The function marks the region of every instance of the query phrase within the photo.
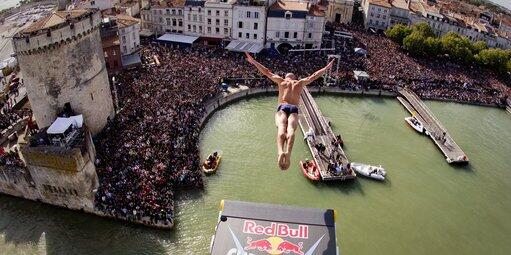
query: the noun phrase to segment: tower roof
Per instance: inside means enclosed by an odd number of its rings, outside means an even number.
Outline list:
[[[75,9],[68,11],[56,11],[51,14],[40,19],[31,25],[20,32],[22,34],[26,34],[36,32],[41,30],[54,28],[60,25],[65,23],[69,20],[79,18],[88,14],[92,13],[92,11],[88,9]]]

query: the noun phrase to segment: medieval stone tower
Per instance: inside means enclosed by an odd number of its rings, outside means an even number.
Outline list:
[[[17,54],[19,64],[35,118],[40,128],[48,126],[53,122],[64,107],[70,107],[77,114],[83,114],[85,123],[89,130],[94,134],[98,133],[106,125],[108,117],[112,118],[114,114],[113,104],[101,42],[99,30],[101,19],[100,13],[92,9],[79,9],[67,11],[57,11],[33,24],[16,35],[13,39],[14,50]]]

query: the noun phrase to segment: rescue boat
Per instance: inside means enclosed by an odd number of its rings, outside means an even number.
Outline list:
[[[221,160],[221,151],[215,151],[206,158],[202,165],[203,172],[206,174],[212,174],[216,172],[220,164]],[[213,156],[216,152],[217,155],[213,163],[211,164],[207,164],[209,163],[208,160],[210,157],[215,157]]]
[[[312,160],[308,161],[304,161],[306,162],[300,161],[300,166],[305,177],[313,181],[319,181],[321,177],[318,169],[315,162]]]

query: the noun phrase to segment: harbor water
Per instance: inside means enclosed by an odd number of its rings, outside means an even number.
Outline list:
[[[161,231],[113,221],[6,196],[0,195],[0,254],[207,254],[216,223],[221,199],[228,199],[336,209],[339,214],[337,225],[338,244],[343,254],[509,254],[511,230],[511,170],[511,115],[502,110],[491,108],[429,101],[425,102],[470,158],[470,164],[463,166],[449,165],[431,140],[411,129],[403,120],[409,113],[394,99],[369,98],[314,95],[324,115],[331,119],[334,132],[340,132],[344,140],[346,153],[351,161],[383,165],[387,170],[388,179],[384,183],[362,178],[346,183],[314,184],[305,179],[299,170],[298,161],[310,156],[299,129],[295,143],[291,168],[287,171],[279,171],[276,161],[276,131],[274,119],[277,97],[261,97],[243,100],[223,108],[213,115],[202,132],[200,142],[202,159],[215,149],[223,150],[222,163],[217,174],[206,178],[205,191],[179,192],[176,198],[176,225],[173,231]]]

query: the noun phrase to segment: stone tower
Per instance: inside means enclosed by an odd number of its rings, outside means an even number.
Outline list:
[[[103,129],[109,117],[113,118],[114,112],[112,99],[99,31],[101,20],[100,13],[93,9],[79,9],[68,11],[57,11],[39,20],[13,37],[14,50],[17,54],[20,67],[34,116],[40,128],[49,126],[63,109],[70,107],[77,114],[83,114],[85,123],[92,134],[96,134]]]

